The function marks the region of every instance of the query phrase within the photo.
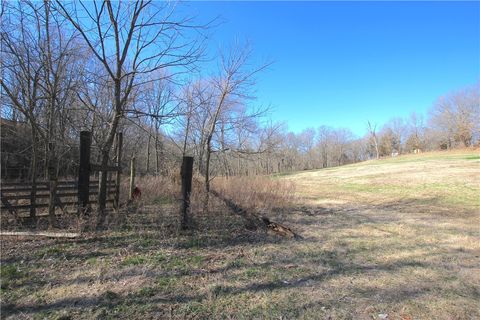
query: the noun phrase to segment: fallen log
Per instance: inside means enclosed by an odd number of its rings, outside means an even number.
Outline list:
[[[210,193],[221,200],[235,213],[241,216],[246,219],[250,226],[258,226],[283,237],[297,239],[303,239],[303,237],[296,233],[290,228],[281,224],[272,221],[268,218],[262,215],[255,213],[249,211],[241,207],[235,203],[231,200],[223,196],[219,193],[213,190],[210,190]]]
[[[0,231],[0,236],[7,236],[28,237],[38,237],[59,238],[76,238],[80,236],[82,234],[78,233],[67,233],[45,232],[37,232],[33,231],[29,232],[18,232]]]

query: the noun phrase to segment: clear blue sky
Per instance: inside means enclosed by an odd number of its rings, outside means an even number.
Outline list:
[[[381,125],[393,116],[407,117],[412,111],[425,114],[437,97],[452,90],[476,83],[480,80],[480,2],[189,2],[187,10],[197,14],[202,22],[220,14],[223,24],[214,30],[209,45],[213,52],[220,46],[231,44],[236,39],[251,41],[257,59],[269,58],[274,61],[272,67],[259,76],[257,90],[258,104],[273,105],[272,119],[287,122],[290,130],[298,132],[305,128],[323,125],[349,128],[358,135],[364,135],[367,119]]]

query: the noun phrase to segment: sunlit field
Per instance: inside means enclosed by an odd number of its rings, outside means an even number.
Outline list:
[[[450,153],[441,152],[373,161],[347,166],[274,177],[274,186],[287,179],[289,192],[296,193],[282,208],[272,208],[270,217],[289,226],[302,236],[301,240],[284,239],[272,234],[246,230],[242,217],[232,214],[220,201],[213,201],[209,215],[198,214],[194,216],[197,231],[187,234],[177,231],[178,211],[174,202],[163,200],[154,204],[142,205],[138,213],[128,215],[122,227],[104,233],[87,235],[80,239],[60,240],[2,238],[2,318],[11,319],[47,318],[54,319],[183,318],[287,319],[475,319],[480,317],[480,230],[479,195],[480,153],[471,151]]]

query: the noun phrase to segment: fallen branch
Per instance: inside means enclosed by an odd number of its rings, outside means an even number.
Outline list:
[[[16,236],[20,237],[27,236],[39,237],[58,238],[76,238],[80,236],[80,233],[66,233],[44,232],[14,232],[2,231],[1,233],[0,231],[0,236]]]
[[[296,233],[290,228],[280,224],[272,221],[268,218],[264,216],[248,211],[235,203],[231,200],[223,196],[219,193],[211,189],[210,193],[216,197],[222,200],[233,212],[242,216],[248,221],[250,225],[259,226],[273,232],[278,235],[289,238],[299,239],[303,239],[303,237]]]

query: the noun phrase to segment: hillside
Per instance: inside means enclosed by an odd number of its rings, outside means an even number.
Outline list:
[[[298,194],[311,205],[353,204],[394,206],[400,208],[411,210],[458,213],[478,212],[480,208],[480,151],[462,150],[446,152],[433,152],[415,155],[408,155],[378,160],[373,160],[355,164],[319,170],[302,172],[284,176],[286,180],[295,182]]]

